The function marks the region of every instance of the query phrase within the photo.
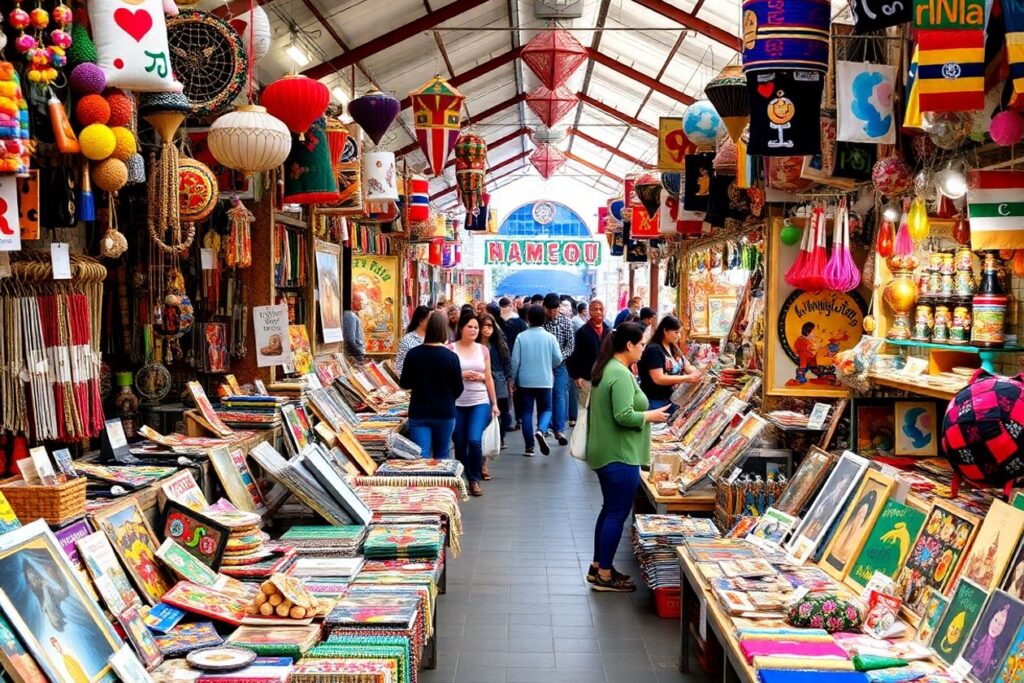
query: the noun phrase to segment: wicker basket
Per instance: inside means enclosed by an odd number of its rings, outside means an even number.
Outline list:
[[[85,514],[86,490],[86,477],[80,477],[56,486],[29,486],[18,476],[0,482],[0,490],[6,498],[19,519],[25,523],[41,518],[51,525],[62,525]]]

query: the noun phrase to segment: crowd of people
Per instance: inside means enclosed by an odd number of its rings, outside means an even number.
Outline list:
[[[582,411],[588,411],[587,462],[597,475],[605,501],[595,526],[595,551],[588,579],[595,590],[622,592],[636,590],[631,578],[615,571],[611,564],[639,485],[640,468],[650,460],[650,424],[667,421],[674,409],[670,396],[678,384],[699,382],[701,373],[686,358],[680,346],[682,322],[669,314],[656,323],[656,313],[635,296],[609,325],[603,301],[576,302],[569,297],[550,293],[461,306],[416,307],[395,358],[401,386],[410,391],[408,433],[426,458],[445,458],[454,444],[455,457],[463,463],[472,496],[483,496],[482,482],[491,478],[484,452],[484,434],[493,420],[497,420],[501,449],[506,449],[506,434],[521,430],[525,457],[550,454],[553,442],[564,446]]]

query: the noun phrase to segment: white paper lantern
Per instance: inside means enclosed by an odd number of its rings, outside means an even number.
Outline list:
[[[397,170],[394,152],[378,152],[364,152],[363,169],[364,201],[376,204],[388,202],[396,202],[399,198],[397,183]]]
[[[260,61],[270,50],[272,39],[272,30],[270,21],[266,12],[261,6],[257,5],[253,14],[254,19],[252,23],[252,42],[250,46],[250,13],[246,12],[230,20],[230,24],[243,39],[247,53],[252,61]]]
[[[282,165],[291,150],[291,134],[284,123],[268,113],[264,106],[244,105],[218,118],[210,127],[208,135],[209,149],[218,162],[228,168],[239,171],[247,175],[270,170]]]

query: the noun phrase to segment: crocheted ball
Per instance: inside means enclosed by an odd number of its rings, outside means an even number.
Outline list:
[[[75,65],[86,63],[94,63],[98,61],[98,57],[96,49],[87,29],[77,19],[72,26],[71,32],[72,40],[72,44],[67,53],[68,60],[70,64]]]
[[[131,130],[125,127],[112,127],[111,130],[114,135],[116,142],[115,148],[111,156],[115,159],[125,162],[138,151],[137,141]]]
[[[75,116],[80,125],[87,126],[94,124],[106,124],[109,122],[111,111],[107,102],[101,95],[95,94],[89,94],[79,100],[75,107]]]
[[[132,104],[131,100],[123,91],[116,89],[110,89],[104,95],[111,112],[108,124],[113,127],[122,126],[128,126],[132,118]]]
[[[994,142],[1001,146],[1010,146],[1019,143],[1024,137],[1024,120],[1018,112],[1007,110],[996,114],[991,120],[989,132]]]
[[[128,179],[128,169],[124,162],[114,158],[110,158],[93,165],[91,173],[93,184],[98,188],[107,192],[115,192],[126,186]]]
[[[72,91],[77,94],[97,94],[102,92],[106,84],[106,75],[98,65],[91,63],[83,63],[76,66],[71,72],[69,79],[69,84]]]
[[[117,142],[114,134],[108,126],[101,124],[93,124],[85,127],[78,136],[82,154],[87,158],[94,161],[100,161],[108,158],[114,152]]]

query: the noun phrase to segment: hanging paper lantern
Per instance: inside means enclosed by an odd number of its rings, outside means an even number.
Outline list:
[[[552,145],[539,145],[530,157],[530,161],[544,179],[548,179],[555,173],[565,164],[567,160],[564,154],[557,148]]]
[[[218,198],[218,186],[216,177],[206,165],[194,159],[187,157],[181,157],[178,161],[178,192],[180,212],[180,217],[183,222],[198,222],[208,217],[213,211],[216,206]],[[127,182],[127,170],[124,178]]]
[[[293,140],[292,149],[284,164],[284,203],[310,204],[332,203],[340,200],[333,167],[330,162],[330,151],[325,129],[325,120],[321,118],[309,126],[307,135],[303,138],[296,136]]]
[[[482,197],[484,190],[484,179],[487,156],[487,146],[483,138],[474,133],[466,133],[459,137],[455,145],[456,179],[459,189],[459,197],[468,214],[473,214],[482,203]]]
[[[397,117],[401,109],[401,104],[397,99],[378,90],[374,89],[360,97],[351,101],[348,106],[348,111],[353,120],[362,128],[374,143],[378,144],[387,130]]]
[[[424,176],[414,175],[408,180],[409,194],[409,205],[407,211],[407,217],[410,223],[417,223],[429,220],[429,182]]]
[[[872,182],[875,190],[881,195],[892,198],[906,193],[913,186],[913,174],[911,169],[900,157],[891,156],[878,160],[872,170]]]
[[[278,118],[285,123],[290,131],[302,137],[314,122],[323,116],[330,102],[330,92],[326,85],[316,80],[297,74],[289,74],[265,87],[262,96],[262,103],[270,114]]]
[[[461,109],[465,98],[460,92],[439,76],[435,77],[418,90],[410,93],[418,142],[426,157],[430,168],[434,176],[441,175],[457,138],[461,124]]]
[[[687,138],[699,148],[713,148],[723,128],[722,119],[712,103],[707,100],[700,100],[690,105],[683,116],[683,130]]]
[[[726,67],[705,86],[704,94],[720,116],[733,142],[738,141],[745,127],[749,121],[750,109],[746,78],[740,65],[733,65]]]
[[[788,0],[784,3],[773,0],[742,0],[742,55],[744,72],[771,70],[811,70],[824,72],[828,70],[830,44],[829,35],[831,16],[831,0]]]
[[[661,183],[663,188],[673,197],[677,199],[681,196],[682,191],[683,175],[681,172],[661,172]]]
[[[578,103],[578,97],[562,85],[553,90],[545,86],[541,86],[525,97],[527,104],[530,108],[541,120],[544,124],[550,127],[555,125],[575,108]]]
[[[364,201],[367,203],[367,213],[385,213],[389,210],[386,205],[396,203],[399,199],[397,183],[397,170],[394,152],[386,152],[376,151],[363,153],[363,162]]]
[[[291,136],[287,127],[283,122],[271,115],[261,106],[245,105],[219,117],[210,127],[207,138],[209,150],[218,163],[249,176],[255,173],[268,171],[281,165],[288,156],[291,149]]]
[[[564,84],[588,57],[586,48],[568,31],[559,29],[552,31],[541,31],[522,48],[521,59],[547,88],[553,90]]]
[[[649,173],[645,173],[636,180],[635,187],[635,191],[641,203],[649,218],[653,219],[658,214],[661,204],[662,186],[660,180],[655,176]]]
[[[349,133],[345,125],[339,119],[332,117],[326,118],[326,126],[325,130],[330,152],[330,159],[332,168],[336,166],[340,162],[348,141]]]
[[[269,51],[273,37],[270,20],[265,10],[257,4],[253,12],[246,12],[230,20],[230,24],[243,39],[249,59],[254,62],[263,58]],[[252,17],[251,36],[250,42],[250,16]]]

